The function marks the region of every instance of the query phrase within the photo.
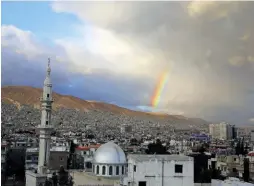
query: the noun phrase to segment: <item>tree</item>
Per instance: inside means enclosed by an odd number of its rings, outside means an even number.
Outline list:
[[[71,141],[70,146],[70,152],[71,154],[75,153],[75,150],[77,146],[73,141]]]
[[[202,169],[200,176],[201,176],[201,181],[200,179],[201,183],[211,183],[212,174],[212,170],[210,169]]]
[[[166,147],[164,147],[159,139],[158,140],[157,138],[156,143],[151,143],[148,145],[148,149],[146,151],[147,154],[169,154],[167,151]]]
[[[53,186],[57,186],[58,178],[55,172],[54,172],[52,176],[52,178]]]
[[[18,180],[23,180],[25,176],[25,149],[9,149],[7,157],[6,162],[8,166],[7,169],[7,175],[10,176],[15,175]]]
[[[87,134],[85,137],[89,139],[94,139],[96,137],[92,134]]]
[[[58,180],[59,186],[64,186],[68,185],[68,172],[66,171],[65,170],[63,166],[61,166],[58,173],[58,177],[59,179]]]
[[[243,155],[244,155],[244,150],[245,152],[244,147],[244,140],[242,140],[240,148],[240,154]]]
[[[235,149],[235,153],[236,155],[240,155],[241,151],[240,153],[241,149],[240,141],[238,141],[236,146]]]
[[[138,140],[135,138],[131,138],[130,140],[130,144],[133,145],[138,145]]]
[[[67,169],[74,168],[75,164],[74,166],[75,158],[75,150],[77,146],[72,140],[70,143],[69,159],[68,157],[67,162]]]

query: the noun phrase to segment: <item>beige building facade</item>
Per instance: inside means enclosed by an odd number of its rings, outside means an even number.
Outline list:
[[[209,132],[213,139],[228,140],[232,139],[233,137],[233,129],[234,125],[229,125],[231,124],[224,122],[220,122],[222,123],[214,124],[210,124],[209,127]]]

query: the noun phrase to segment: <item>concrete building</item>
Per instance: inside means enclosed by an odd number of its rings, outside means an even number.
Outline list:
[[[1,177],[3,181],[5,179],[6,167],[7,163],[6,165],[7,161],[7,154],[9,149],[9,145],[7,141],[2,141],[1,144]]]
[[[132,126],[131,125],[123,124],[121,127],[121,133],[131,133],[132,131]]]
[[[251,133],[251,137],[250,141],[253,142],[254,142],[254,130],[252,130]]]
[[[49,164],[48,167],[51,170],[58,170],[62,165],[66,170],[67,166],[67,161],[69,154],[69,149],[63,146],[61,147],[52,147],[50,150]],[[27,148],[26,153],[26,157],[25,164],[26,170],[37,170],[38,168],[38,162],[39,152],[39,148]]]
[[[238,178],[230,177],[229,178],[223,181],[224,180],[218,180],[212,179],[212,181],[211,186],[254,186],[254,184],[252,183],[251,183],[240,181]]]
[[[97,145],[80,146],[76,147],[75,152],[77,161],[78,159],[82,159],[83,161],[83,165],[84,163],[83,168],[84,168],[89,171],[91,171],[92,167],[92,163],[94,155],[97,149],[102,145],[99,144],[95,144]],[[81,157],[83,158],[78,158]]]
[[[180,186],[194,186],[194,167],[193,158],[188,156],[180,155],[142,155],[132,154],[128,156],[128,176],[123,179],[121,184],[125,186],[158,186],[156,185],[165,186],[175,185]]]
[[[69,149],[63,146],[61,147],[52,147],[50,150],[50,155],[49,160],[48,169],[53,170],[59,170],[60,166],[63,166],[66,170],[67,168],[67,166],[69,154]]]
[[[210,141],[210,137],[208,135],[204,134],[193,134],[190,136],[190,140],[194,141],[192,140],[197,141],[202,141],[206,142]]]
[[[37,148],[27,148],[26,151],[25,165],[25,169],[28,170],[34,170],[38,169],[38,163],[39,149]]]
[[[251,134],[253,130],[254,132],[254,126],[241,126],[243,127],[239,127],[235,128],[237,129],[237,137],[239,138],[243,138],[248,141],[248,140],[251,141]]]
[[[221,155],[216,157],[216,167],[220,169],[223,175],[226,175],[230,173],[233,169],[234,167],[238,172],[240,177],[241,176],[242,176],[244,172],[244,158],[246,157],[234,155],[227,156],[225,155]],[[253,160],[252,156],[247,156],[249,159],[249,170],[250,178],[254,179],[254,158]]]
[[[231,125],[225,122],[222,122],[218,124],[210,124],[209,127],[209,132],[213,139],[227,140],[231,140],[233,138],[234,134],[233,135],[234,130],[232,129],[234,129],[234,125]]]

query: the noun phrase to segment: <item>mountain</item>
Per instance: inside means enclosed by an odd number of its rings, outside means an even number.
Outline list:
[[[147,117],[157,119],[167,119],[178,120],[187,122],[191,124],[207,124],[207,121],[197,118],[188,118],[183,116],[177,115],[170,115],[158,113],[135,111],[124,108],[111,104],[100,102],[83,100],[79,98],[68,95],[62,95],[54,92],[53,95],[54,102],[53,105],[53,109],[56,110],[60,108],[77,109],[75,110],[85,111],[94,110],[109,111],[113,113],[118,114],[132,116],[136,116]],[[32,106],[36,108],[40,108],[40,98],[42,94],[42,89],[32,87],[24,86],[6,86],[1,88],[1,92],[2,96],[1,99],[3,103],[12,104],[16,105],[19,109],[23,105],[28,105]]]

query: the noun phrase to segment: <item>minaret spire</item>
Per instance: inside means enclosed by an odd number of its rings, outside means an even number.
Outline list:
[[[44,174],[47,168],[48,162],[49,160],[50,150],[51,132],[53,128],[51,124],[51,115],[53,99],[52,96],[52,85],[50,77],[51,68],[50,67],[50,58],[48,58],[47,74],[45,79],[44,82],[43,93],[41,99],[40,98],[41,104],[41,123],[38,128],[40,129],[40,137],[39,152],[39,156],[38,173],[43,174]]]
[[[47,76],[50,76],[51,69],[50,64],[50,58],[48,58],[48,63],[47,72]]]

